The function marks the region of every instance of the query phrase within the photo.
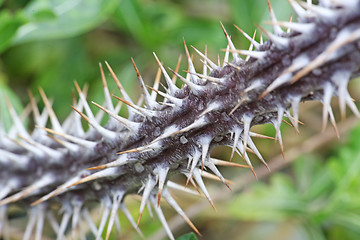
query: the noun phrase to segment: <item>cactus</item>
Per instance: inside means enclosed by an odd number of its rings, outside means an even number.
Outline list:
[[[247,167],[256,175],[247,151],[253,151],[263,164],[267,166],[252,138],[264,136],[250,131],[252,126],[271,122],[276,131],[276,138],[284,151],[280,128],[283,116],[288,117],[294,127],[298,126],[298,109],[300,102],[317,100],[323,103],[323,127],[327,125],[328,117],[336,129],[334,116],[330,103],[332,96],[338,96],[341,116],[345,116],[346,104],[358,118],[359,113],[347,90],[348,82],[359,74],[360,58],[360,0],[323,0],[317,5],[289,0],[297,15],[298,22],[278,22],[268,1],[273,33],[259,27],[268,40],[259,43],[237,27],[252,45],[249,50],[236,49],[224,27],[221,25],[228,43],[225,53],[224,64],[215,63],[197,49],[192,48],[203,60],[204,68],[201,73],[195,70],[187,45],[184,40],[188,69],[185,77],[171,69],[167,70],[155,54],[155,58],[166,81],[165,90],[160,92],[158,78],[153,87],[146,86],[133,60],[133,64],[143,93],[140,103],[134,102],[124,89],[110,65],[106,62],[106,66],[120,91],[122,97],[114,96],[120,103],[114,106],[102,66],[100,66],[105,98],[105,105],[92,102],[100,111],[100,115],[95,115],[86,99],[86,89],[74,84],[80,100],[74,103],[73,111],[63,123],[59,122],[45,93],[39,90],[46,108],[40,112],[31,93],[30,100],[36,126],[30,134],[11,104],[7,102],[14,126],[7,134],[2,131],[0,142],[0,181],[2,188],[0,192],[0,236],[7,221],[7,208],[14,206],[30,207],[24,239],[29,239],[34,232],[36,239],[41,239],[45,218],[51,223],[58,239],[63,239],[68,227],[76,229],[80,221],[87,221],[96,239],[100,239],[104,230],[108,239],[120,208],[138,233],[142,235],[138,225],[145,207],[152,204],[170,239],[174,239],[160,206],[162,198],[181,215],[195,232],[199,233],[167,189],[179,187],[170,180],[175,176],[181,174],[187,177],[186,185],[190,182],[198,187],[214,208],[213,203],[202,178],[207,174],[213,174],[226,185],[228,184],[216,166],[243,166],[238,164],[211,158],[210,153],[215,146],[224,145],[232,148],[231,159],[236,152],[244,159]],[[130,194],[138,194],[142,197],[137,222],[133,219],[125,205],[124,198]],[[103,204],[104,208],[98,229],[88,216],[94,202]],[[63,212],[60,224],[52,217],[52,206],[61,204]],[[126,105],[129,114],[127,118],[118,115],[121,105]],[[180,89],[169,75],[169,71],[185,84]],[[110,118],[106,124],[101,124],[103,114],[107,114]],[[83,130],[81,118],[89,124],[89,130]],[[49,121],[52,127],[46,128]]]

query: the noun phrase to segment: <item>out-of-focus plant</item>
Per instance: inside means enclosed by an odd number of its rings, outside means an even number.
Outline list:
[[[233,199],[228,206],[227,214],[242,221],[257,222],[267,230],[257,233],[257,238],[266,238],[270,236],[281,236],[280,232],[284,233],[279,239],[357,239],[360,233],[360,199],[359,195],[360,185],[360,143],[358,138],[360,133],[360,127],[356,127],[351,134],[347,144],[338,147],[325,157],[319,157],[314,154],[306,155],[295,161],[291,168],[291,174],[285,173],[275,173],[271,175],[269,183],[260,182],[254,183],[247,192],[243,192]],[[264,226],[271,224],[271,229]]]

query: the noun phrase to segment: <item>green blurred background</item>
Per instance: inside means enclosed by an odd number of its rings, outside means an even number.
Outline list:
[[[19,112],[28,102],[27,90],[31,89],[39,100],[38,87],[43,88],[48,96],[54,100],[53,106],[60,119],[64,119],[70,111],[72,100],[73,81],[77,81],[83,87],[85,83],[90,85],[88,98],[99,103],[103,103],[103,95],[98,63],[108,61],[131,96],[136,100],[140,95],[135,73],[130,60],[133,57],[145,81],[151,85],[158,68],[151,52],[155,52],[165,65],[174,68],[179,56],[184,54],[182,38],[190,45],[202,50],[207,46],[210,58],[216,61],[218,52],[222,58],[224,53],[219,51],[227,46],[219,21],[223,23],[238,48],[248,48],[249,44],[231,24],[236,24],[251,35],[255,29],[254,24],[269,19],[266,0],[232,0],[224,1],[206,0],[194,1],[108,0],[104,1],[94,0],[16,0],[8,1],[0,0],[0,99],[6,95]],[[342,137],[342,145],[335,147],[331,144],[324,146],[322,151],[304,156],[291,166],[260,181],[253,181],[251,186],[246,191],[234,192],[231,198],[216,205],[219,211],[215,213],[209,208],[192,218],[206,239],[357,239],[360,234],[360,182],[358,177],[360,173],[359,135],[360,131],[358,127],[347,141],[347,135]],[[284,127],[285,147],[295,147],[320,129],[310,121],[306,123],[310,130],[301,127],[302,135],[293,140],[293,131],[288,127]],[[285,1],[272,1],[273,7],[279,20],[288,20],[292,14],[289,4]],[[152,221],[148,215],[144,215],[140,226],[146,236],[150,236],[161,228],[159,221]],[[274,148],[274,143],[260,141],[258,145],[267,160],[279,153],[279,147]],[[0,105],[0,117],[2,125],[9,129],[11,125],[5,103],[1,100]],[[316,110],[305,108],[303,118],[312,119],[317,116],[316,125],[321,123],[319,110],[322,108],[318,104]],[[139,238],[122,216],[123,239]],[[239,170],[233,171],[224,169],[225,176],[229,177],[248,174],[248,170]],[[177,196],[183,208],[188,208],[196,199]],[[218,158],[229,159],[229,151],[221,148],[213,152]],[[137,201],[128,201],[134,217],[139,205]],[[187,226],[183,226],[174,232],[177,236],[191,231]],[[354,98],[359,100],[358,81],[352,84]],[[259,131],[274,135],[273,128],[264,125]],[[106,69],[108,81],[114,93],[118,93]],[[166,217],[171,218],[174,212],[165,206]],[[201,63],[195,53],[194,58],[198,68],[201,69]],[[212,191],[220,195],[218,185],[208,183],[216,189]],[[186,69],[186,64],[183,60],[181,69]]]

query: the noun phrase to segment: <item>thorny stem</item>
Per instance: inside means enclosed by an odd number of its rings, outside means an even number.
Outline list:
[[[314,136],[309,138],[299,145],[285,151],[286,159],[284,160],[281,153],[269,160],[269,166],[272,171],[275,172],[288,166],[302,155],[304,154],[313,152],[322,147],[338,139],[332,128],[327,128],[323,133],[319,133]],[[243,175],[233,179],[232,191],[229,191],[226,187],[222,186],[218,187],[212,194],[214,203],[218,203],[227,201],[240,192],[246,190],[256,180],[252,173],[248,172]],[[184,210],[188,217],[193,218],[210,207],[209,206],[206,199],[202,199]],[[338,125],[338,129],[341,136],[345,135],[358,124],[358,118],[352,116]],[[180,216],[178,214],[168,221],[170,227],[174,232],[185,224]],[[255,171],[259,180],[269,177],[270,173],[264,165],[260,165]],[[166,233],[164,229],[160,229],[149,238],[149,240],[156,240],[166,237]]]
[[[264,178],[269,174],[266,163],[252,140],[254,133],[250,131],[252,126],[269,123],[273,125],[282,150],[283,146],[280,126],[284,115],[297,130],[299,106],[302,101],[319,100],[323,105],[323,127],[329,121],[336,125],[331,103],[331,96],[338,96],[341,116],[345,116],[346,105],[360,118],[360,114],[347,89],[349,81],[360,74],[360,1],[322,0],[319,6],[305,5],[290,1],[299,18],[299,24],[292,27],[294,32],[285,33],[278,27],[274,26],[274,34],[261,29],[268,38],[267,43],[260,42],[256,51],[237,50],[223,27],[228,44],[224,62],[228,63],[230,52],[234,60],[224,66],[214,64],[204,55],[204,67],[211,65],[211,74],[197,73],[185,43],[186,56],[188,61],[187,77],[175,74],[187,85],[180,89],[175,85],[159,60],[157,60],[168,86],[162,94],[167,99],[162,103],[156,101],[147,91],[141,75],[134,64],[146,105],[135,105],[122,86],[110,66],[106,64],[123,96],[119,100],[128,106],[129,118],[120,117],[112,102],[108,85],[104,82],[105,105],[95,105],[112,117],[104,127],[89,106],[85,92],[75,83],[80,100],[73,107],[80,115],[71,114],[65,124],[60,124],[45,94],[41,91],[46,113],[44,119],[36,113],[35,120],[39,125],[30,136],[12,106],[8,104],[15,128],[7,138],[0,138],[0,150],[5,159],[1,174],[1,185],[6,186],[0,192],[4,199],[0,199],[0,221],[7,221],[7,208],[16,202],[36,205],[29,214],[24,238],[30,237],[36,220],[36,234],[40,240],[45,215],[54,203],[60,203],[64,212],[57,235],[60,240],[67,232],[67,225],[72,224],[71,238],[77,233],[79,219],[88,220],[86,213],[94,201],[100,202],[105,206],[99,228],[93,227],[92,231],[98,240],[105,230],[107,240],[116,219],[118,209],[123,212],[138,233],[142,235],[138,227],[123,201],[126,196],[135,193],[142,195],[138,220],[148,202],[152,204],[170,239],[175,240],[157,200],[161,196],[192,226],[191,222],[167,191],[168,181],[175,175],[184,174],[191,183],[198,186],[211,204],[212,200],[202,178],[202,172],[210,170],[223,182],[227,184],[217,167],[218,160],[210,158],[211,149],[220,145],[232,147],[236,153],[242,156],[251,170],[255,174],[247,148],[256,155],[266,166],[256,169],[259,178]],[[269,165],[274,172],[286,166],[298,156],[319,147],[336,136],[328,130],[287,151],[286,161],[279,155]],[[238,180],[232,192],[223,189],[213,196],[215,201],[223,201],[248,186],[256,179],[249,173]],[[189,210],[191,217],[205,207],[201,201]],[[353,118],[341,124],[341,133],[356,122]],[[92,126],[88,132],[83,129],[80,116]],[[272,24],[278,22],[271,11]],[[44,129],[50,121],[53,129]],[[247,56],[245,60],[239,57],[239,53]],[[47,138],[49,133],[55,136]],[[81,209],[87,210],[83,215]]]

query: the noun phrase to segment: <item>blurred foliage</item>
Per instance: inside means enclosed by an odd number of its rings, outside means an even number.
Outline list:
[[[218,51],[223,56],[221,50],[227,46],[219,22],[223,23],[238,48],[247,48],[249,44],[236,30],[232,24],[239,26],[252,35],[255,24],[269,19],[265,0],[240,1],[234,0],[166,1],[140,0],[0,0],[0,99],[8,98],[19,114],[28,103],[27,88],[33,92],[42,106],[37,88],[42,87],[48,96],[54,100],[53,107],[62,121],[71,110],[73,82],[76,81],[82,86],[89,84],[89,99],[102,104],[103,96],[98,63],[108,61],[131,96],[135,99],[139,96],[136,76],[129,57],[134,58],[145,80],[150,85],[158,67],[152,55],[153,51],[167,66],[174,68],[180,54],[184,53],[182,38],[186,40],[188,46],[193,45],[202,51],[207,43],[209,57],[216,60]],[[237,224],[249,222],[272,223],[271,228],[261,225],[260,231],[254,230],[252,234],[258,239],[270,239],[269,231],[285,223],[289,223],[296,228],[301,239],[356,239],[360,233],[359,190],[360,159],[358,138],[360,129],[356,129],[349,144],[334,151],[334,156],[325,161],[315,156],[305,156],[292,166],[292,175],[281,173],[273,173],[269,184],[258,182],[251,187],[251,191],[241,194],[232,200],[224,214],[229,218],[235,219]],[[288,20],[291,14],[290,6],[285,1],[271,1],[279,20]],[[149,216],[144,216],[142,222],[146,222],[141,228],[147,237],[160,227],[159,221],[151,221]],[[0,122],[7,130],[11,125],[5,101],[0,101]],[[118,94],[115,86],[106,70],[109,86]],[[178,239],[197,239],[192,233]],[[124,219],[121,227],[128,229],[132,228]],[[136,233],[131,233],[129,239],[139,238]],[[195,62],[199,63],[198,56],[194,56]],[[183,60],[182,69],[187,69]]]
[[[286,222],[291,222],[296,225],[297,231],[278,239],[297,239],[330,239],[357,239],[360,234],[360,197],[359,193],[360,187],[360,142],[358,138],[360,134],[360,126],[353,130],[347,144],[333,151],[326,160],[314,155],[303,156],[292,164],[292,174],[278,173],[271,175],[270,179],[268,184],[259,182],[253,184],[248,192],[239,194],[228,206],[228,214],[238,220],[255,222],[269,222],[281,225]],[[264,237],[275,234],[263,231]]]
[[[198,239],[194,233],[190,233],[186,234],[176,239],[179,240],[198,240]]]

